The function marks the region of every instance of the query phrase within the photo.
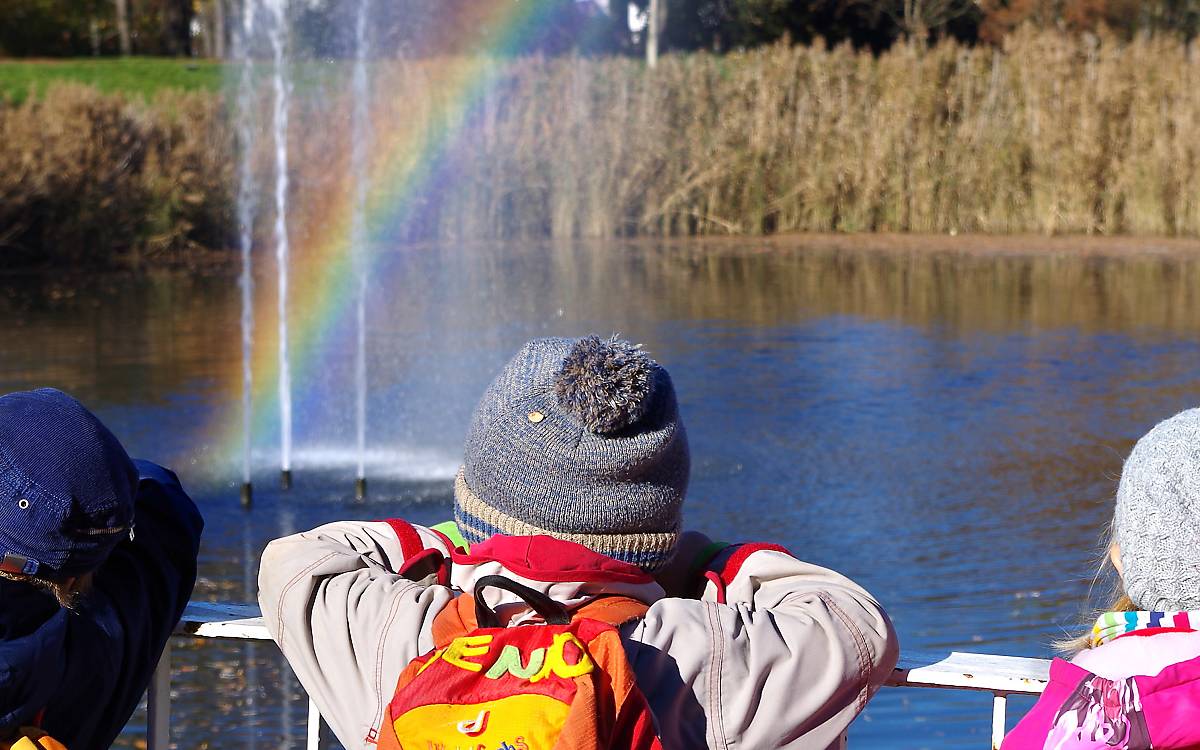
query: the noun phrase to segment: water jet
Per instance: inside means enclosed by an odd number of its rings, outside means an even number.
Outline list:
[[[356,14],[355,57],[352,78],[353,101],[351,139],[351,162],[354,184],[350,245],[356,278],[356,341],[355,364],[357,472],[356,477],[356,499],[362,500],[366,493],[365,466],[367,408],[366,319],[367,269],[367,246],[366,209],[369,180],[367,168],[370,133],[368,102],[370,94],[366,68],[366,61],[369,51],[367,28],[370,0],[359,0]]]

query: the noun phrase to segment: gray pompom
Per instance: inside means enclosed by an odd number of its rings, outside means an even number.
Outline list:
[[[598,434],[612,433],[634,424],[646,414],[652,401],[657,364],[637,345],[614,337],[607,341],[595,336],[588,336],[576,342],[566,357],[555,382],[556,394],[560,405],[573,413],[589,431]]]

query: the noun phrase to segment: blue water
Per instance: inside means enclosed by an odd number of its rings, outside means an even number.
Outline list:
[[[252,601],[258,554],[269,539],[335,519],[401,516],[426,524],[449,517],[451,480],[470,410],[495,369],[529,336],[617,332],[643,343],[674,376],[694,456],[685,523],[725,539],[779,541],[803,558],[841,570],[885,603],[906,649],[1049,656],[1049,640],[1078,630],[1121,463],[1133,440],[1160,419],[1196,403],[1200,384],[1196,261],[1186,258],[933,255],[683,244],[390,250],[378,270],[369,312],[369,499],[353,503],[353,339],[337,319],[322,320],[309,358],[296,362],[296,488],[277,490],[277,430],[267,399],[254,443],[256,495],[251,511],[237,504],[241,437],[220,427],[240,420],[238,298],[233,276],[164,274],[71,281],[26,278],[8,281],[2,305],[9,335],[0,340],[0,390],[55,384],[87,401],[137,455],[176,467],[208,518],[196,598]],[[180,641],[177,645],[173,733],[179,747],[302,747],[306,706],[302,691],[269,645]],[[990,695],[885,688],[851,730],[852,747],[964,748],[981,746],[989,735]],[[143,730],[135,720],[122,743],[131,747]],[[1010,724],[1029,701],[1013,700]],[[314,311],[297,309],[295,331]]]

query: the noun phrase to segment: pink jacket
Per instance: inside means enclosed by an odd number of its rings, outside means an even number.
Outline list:
[[[1097,750],[1103,749],[1134,750],[1200,748],[1200,632],[1163,632],[1144,634],[1134,632],[1078,654],[1071,662],[1056,658],[1051,666],[1049,685],[1032,709],[1003,741],[1002,750]]]

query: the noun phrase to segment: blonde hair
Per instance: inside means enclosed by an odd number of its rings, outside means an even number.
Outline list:
[[[1077,637],[1058,639],[1051,642],[1051,647],[1065,656],[1072,656],[1093,647],[1092,638],[1092,625],[1100,615],[1106,612],[1130,612],[1138,609],[1125,591],[1123,582],[1111,562],[1110,553],[1115,537],[1114,521],[1110,520],[1101,536],[1102,543],[1096,570],[1090,586],[1088,599],[1092,600],[1092,593],[1103,578],[1111,576],[1112,584],[1104,601],[1109,602],[1108,606],[1091,611],[1086,630]]]
[[[0,578],[26,583],[47,592],[54,597],[62,608],[73,609],[78,605],[80,598],[90,590],[92,584],[93,574],[90,572],[83,575],[65,580],[57,580],[36,576],[0,571]]]

